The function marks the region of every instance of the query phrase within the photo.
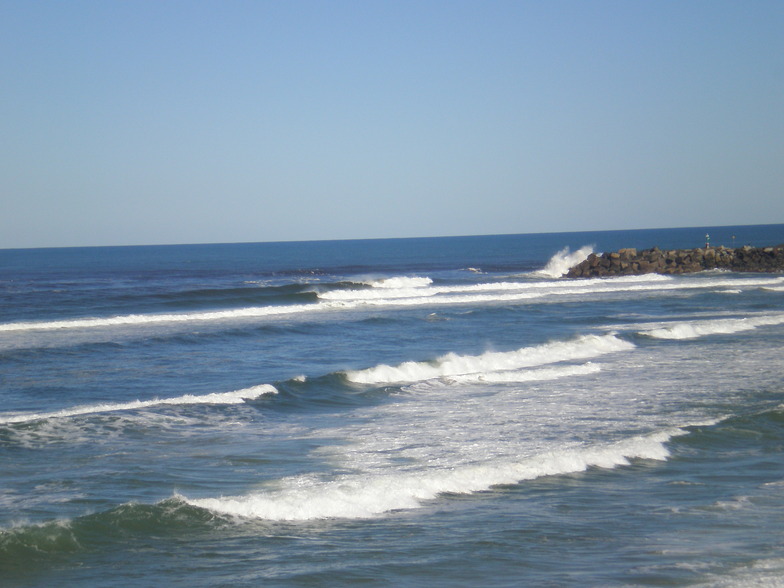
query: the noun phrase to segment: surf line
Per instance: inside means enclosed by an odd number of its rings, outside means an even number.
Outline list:
[[[25,423],[56,418],[65,418],[90,414],[131,410],[166,405],[210,404],[221,405],[240,404],[267,394],[277,394],[278,390],[274,386],[267,384],[260,385],[225,393],[214,393],[203,395],[184,395],[179,397],[147,400],[147,401],[136,400],[123,403],[110,403],[75,407],[47,413],[29,413],[0,416],[0,424],[12,424]]]
[[[174,498],[196,507],[203,508],[221,515],[251,519],[277,520],[362,519],[377,517],[389,512],[419,508],[425,502],[447,493],[466,495],[484,491],[496,485],[514,484],[539,478],[586,471],[591,468],[611,469],[628,466],[636,459],[666,461],[670,455],[667,445],[673,438],[686,435],[691,432],[683,426],[631,437],[607,444],[587,445],[553,450],[512,461],[505,460],[493,461],[478,465],[467,465],[450,468],[429,468],[413,472],[392,471],[385,474],[364,473],[343,475],[330,479],[316,480],[305,476],[282,479],[275,489],[242,495],[192,499],[176,493]]]
[[[141,326],[153,324],[172,323],[200,322],[285,315],[316,310],[320,309],[321,305],[307,305],[275,306],[253,307],[239,309],[179,314],[142,314],[123,315],[108,317],[97,317],[41,322],[25,322],[0,324],[0,332],[19,331],[72,329],[123,326]]]

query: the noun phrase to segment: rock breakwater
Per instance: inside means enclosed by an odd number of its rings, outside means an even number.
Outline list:
[[[639,251],[633,248],[621,249],[615,252],[589,255],[587,259],[569,269],[564,276],[569,278],[638,275],[650,273],[671,274],[689,273],[713,269],[722,269],[739,272],[775,272],[784,271],[784,245],[760,248],[747,246],[734,249],[723,247],[711,247],[691,249],[662,250],[657,247]]]

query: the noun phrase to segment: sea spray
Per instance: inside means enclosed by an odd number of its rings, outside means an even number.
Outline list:
[[[584,246],[576,251],[571,252],[569,247],[564,248],[554,255],[553,255],[544,268],[533,273],[537,275],[554,278],[559,278],[566,274],[569,269],[585,260],[593,251],[593,246]]]

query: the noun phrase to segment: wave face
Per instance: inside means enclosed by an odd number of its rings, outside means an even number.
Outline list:
[[[784,509],[784,364],[783,276],[708,272],[679,276],[652,275],[580,280],[562,279],[559,268],[590,250],[689,246],[695,233],[681,230],[495,237],[5,252],[0,250],[0,572],[2,586],[116,585],[487,585],[630,585],[715,585],[717,578],[766,579],[776,569]],[[720,244],[721,229],[711,228],[695,234]],[[727,234],[751,243],[761,228]]]

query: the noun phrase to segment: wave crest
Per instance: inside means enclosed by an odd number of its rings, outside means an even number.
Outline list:
[[[368,282],[368,284],[375,288],[391,289],[406,288],[419,288],[428,286],[433,283],[432,279],[428,277],[406,277],[400,276],[398,277],[392,277]]]
[[[336,518],[372,518],[396,510],[419,508],[424,501],[431,500],[444,493],[468,494],[487,490],[493,486],[517,483],[542,477],[581,472],[591,467],[612,468],[629,465],[632,459],[666,460],[670,453],[665,445],[673,437],[688,434],[683,429],[673,429],[644,436],[638,436],[607,445],[581,447],[552,451],[514,462],[506,461],[455,468],[383,475],[362,475],[346,476],[326,481],[304,477],[285,479],[280,489],[231,497],[192,499],[178,497],[190,505],[200,507],[222,515],[269,520],[306,520]]]
[[[184,395],[179,397],[149,400],[145,401],[137,400],[121,403],[109,403],[75,407],[47,413],[32,413],[8,415],[0,415],[0,424],[7,424],[24,423],[54,418],[63,418],[100,413],[130,410],[166,405],[212,404],[219,405],[241,404],[248,400],[252,400],[266,394],[278,394],[277,388],[268,384],[263,384],[243,389],[224,393],[214,393],[203,395]]]
[[[554,342],[507,352],[489,352],[475,356],[463,356],[453,353],[448,354],[430,362],[405,362],[396,366],[391,366],[383,364],[367,369],[346,372],[346,378],[355,383],[376,385],[427,380],[436,378],[502,372],[566,361],[584,359],[635,348],[634,344],[619,338],[612,333],[605,335],[584,335],[570,341]]]
[[[639,334],[659,339],[682,340],[717,334],[731,334],[755,329],[761,326],[784,324],[784,313],[770,315],[739,318],[684,322],[675,323],[670,325],[639,331]]]

